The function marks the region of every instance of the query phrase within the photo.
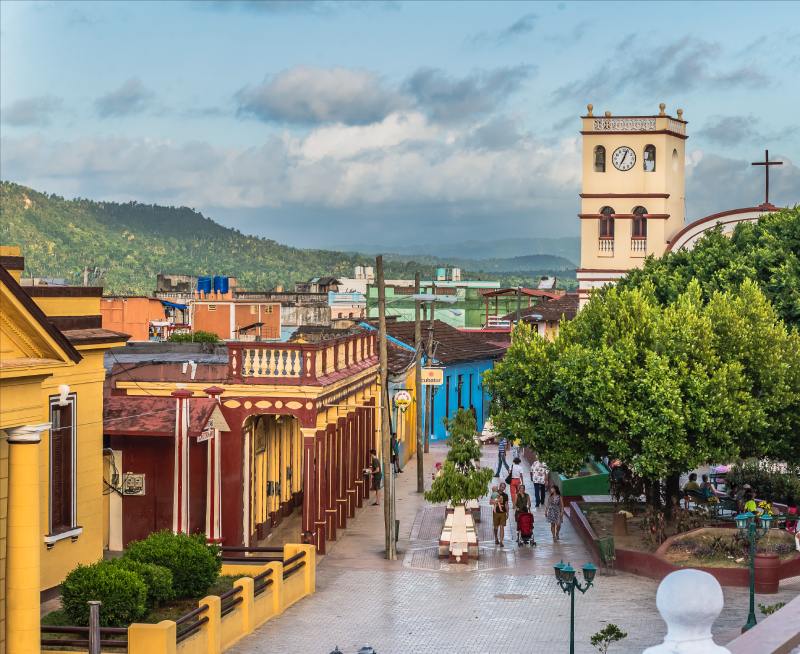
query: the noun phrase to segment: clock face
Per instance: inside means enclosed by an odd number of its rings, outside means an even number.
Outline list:
[[[615,167],[616,168],[621,171],[627,171],[633,168],[636,162],[636,155],[632,148],[627,146],[623,146],[616,149],[613,153],[612,158],[612,162]]]

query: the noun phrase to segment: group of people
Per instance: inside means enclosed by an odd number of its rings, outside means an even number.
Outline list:
[[[564,510],[560,489],[552,484],[547,492],[548,469],[538,458],[530,467],[530,476],[534,489],[534,499],[527,493],[524,481],[525,472],[520,458],[515,452],[510,467],[506,458],[508,440],[502,437],[498,445],[498,462],[494,477],[499,478],[504,466],[508,474],[505,481],[493,486],[490,498],[492,509],[495,544],[502,545],[505,535],[505,529],[510,512],[513,509],[517,523],[517,543],[520,544],[520,533],[518,520],[520,515],[531,513],[532,504],[537,509],[544,505],[546,519],[550,525],[553,542],[559,541]],[[506,492],[506,488],[510,488],[510,495]]]

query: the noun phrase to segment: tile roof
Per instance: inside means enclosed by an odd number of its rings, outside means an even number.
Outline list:
[[[415,352],[395,344],[390,341],[387,351],[387,361],[389,374],[398,375],[408,370],[415,363]]]
[[[171,437],[175,434],[176,412],[176,400],[170,397],[106,396],[104,400],[103,418],[104,422],[104,433],[110,435],[151,436]],[[189,436],[199,436],[212,414],[216,402],[210,398],[192,398],[189,402],[190,423]]]
[[[436,359],[446,365],[463,362],[502,358],[505,348],[489,343],[483,338],[470,333],[462,332],[441,320],[434,320],[434,340],[437,344],[435,355]],[[387,333],[394,338],[414,347],[414,322],[391,321],[387,323]],[[430,321],[421,321],[423,342],[427,342],[428,328]]]
[[[123,342],[129,339],[130,335],[102,328],[92,328],[88,329],[77,329],[63,330],[64,336],[72,343],[76,345],[84,345],[106,343]]]
[[[544,301],[533,307],[522,309],[520,313],[522,320],[530,322],[538,322],[543,321],[554,322],[563,319],[570,320],[574,318],[577,314],[579,306],[579,298],[577,294],[569,293],[555,299]],[[503,319],[512,321],[516,320],[517,314],[515,311],[503,316]]]

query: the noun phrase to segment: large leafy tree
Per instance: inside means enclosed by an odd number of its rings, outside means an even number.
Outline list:
[[[513,430],[553,468],[569,473],[577,470],[588,455],[623,458],[655,490],[664,479],[675,493],[678,475],[703,463],[752,455],[796,459],[800,451],[795,434],[800,423],[800,336],[784,324],[755,282],[747,281],[729,291],[715,290],[706,295],[700,282],[695,279],[671,301],[664,301],[653,284],[645,280],[640,287],[618,287],[596,295],[572,322],[562,325],[558,340],[551,343],[519,324],[505,358],[485,379],[494,399],[493,416],[498,427]]]
[[[657,299],[665,305],[675,301],[692,279],[698,280],[704,299],[708,300],[715,291],[725,291],[736,287],[747,279],[754,280],[775,307],[779,316],[790,325],[800,325],[800,206],[762,217],[758,222],[739,223],[730,236],[723,235],[720,230],[712,230],[697,242],[692,250],[669,253],[659,258],[649,258],[641,269],[631,270],[619,284],[619,288],[639,288],[648,282],[653,285]]]

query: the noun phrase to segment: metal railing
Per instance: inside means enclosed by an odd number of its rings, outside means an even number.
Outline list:
[[[244,599],[241,594],[243,590],[241,586],[235,586],[230,590],[220,595],[221,605],[221,616],[223,617],[232,612],[238,604],[242,603]]]
[[[40,643],[43,647],[80,647],[89,649],[90,643],[89,636],[90,628],[81,626],[65,626],[41,625],[41,631],[42,637]],[[109,649],[122,649],[127,650],[128,645],[127,636],[128,628],[106,627],[100,627],[100,646]],[[45,634],[66,634],[85,635],[85,638],[44,638]],[[109,636],[124,636],[124,638],[117,639],[105,638]]]
[[[301,570],[306,565],[306,561],[304,559],[306,555],[306,551],[301,551],[285,560],[284,563],[283,578],[284,580]]]
[[[201,629],[203,625],[209,622],[209,617],[202,614],[206,613],[209,607],[204,604],[176,619],[176,625],[177,629],[176,638],[177,643],[182,642]]]

